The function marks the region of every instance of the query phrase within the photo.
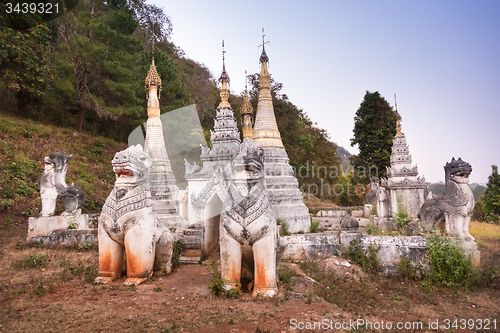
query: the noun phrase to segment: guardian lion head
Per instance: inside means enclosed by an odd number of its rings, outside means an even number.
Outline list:
[[[149,181],[150,169],[152,165],[152,161],[148,153],[144,151],[141,145],[137,143],[137,145],[128,147],[127,149],[116,153],[112,161],[112,165],[116,176],[115,186],[137,186]]]
[[[459,157],[457,161],[453,157],[450,163],[447,162],[444,168],[445,170],[445,181],[452,180],[458,183],[462,183],[467,184],[469,181],[469,176],[472,171],[472,166],[468,163],[464,161]]]

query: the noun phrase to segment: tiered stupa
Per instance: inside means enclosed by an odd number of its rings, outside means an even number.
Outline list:
[[[223,50],[223,69],[219,81],[221,85],[221,101],[216,111],[216,116],[214,120],[214,129],[211,133],[211,149],[202,145],[200,158],[204,164],[200,167],[185,160],[185,177],[188,182],[189,197],[188,210],[188,226],[202,229],[204,233],[200,237],[202,252],[198,257],[207,257],[219,247],[219,223],[224,197],[220,190],[221,184],[217,182],[218,177],[225,177],[225,167],[239,154],[240,136],[231,106],[228,101],[229,93],[228,85],[229,77],[225,68],[225,59]]]
[[[426,189],[425,178],[418,177],[418,169],[417,165],[412,165],[412,158],[407,144],[405,135],[401,132],[401,117],[396,109],[396,130],[397,132],[393,140],[392,152],[390,160],[392,165],[387,168],[387,179],[382,179],[381,186],[378,191],[385,194],[378,197],[377,212],[379,217],[387,218],[392,217],[398,213],[398,200],[415,220],[419,211],[425,200]]]
[[[269,59],[265,51],[264,42],[260,61],[261,65],[260,82],[260,89],[257,109],[255,119],[252,138],[256,144],[263,148],[264,152],[264,165],[266,176],[266,184],[269,191],[270,201],[272,207],[276,218],[284,220],[288,223],[290,232],[309,232],[310,226],[310,221],[309,212],[303,201],[303,196],[298,186],[298,182],[290,165],[288,156],[281,139],[274,112],[270,87],[270,76],[268,70],[268,65]]]
[[[225,59],[223,50],[223,69],[219,81],[221,84],[221,89],[220,93],[221,101],[216,111],[216,116],[214,120],[214,129],[211,133],[211,149],[207,147],[202,146],[200,159],[202,160],[203,164],[202,168],[186,163],[186,179],[201,178],[199,177],[210,178],[215,170],[222,171],[225,166],[238,154],[241,141],[233,111],[228,101],[229,95],[229,91],[228,86],[230,79],[225,67]]]
[[[152,160],[152,164],[150,176],[153,206],[153,210],[160,224],[170,227],[177,227],[182,225],[182,219],[179,214],[178,209],[178,203],[176,199],[179,191],[171,166],[165,145],[162,125],[160,117],[159,97],[161,93],[161,80],[156,70],[153,56],[152,63],[144,84],[149,91],[147,107],[148,117],[146,129],[145,147],[144,149],[150,156]]]

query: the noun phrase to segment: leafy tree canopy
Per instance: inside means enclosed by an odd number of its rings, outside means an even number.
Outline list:
[[[362,175],[360,180],[368,183],[370,176],[369,170],[375,170],[369,167],[375,166],[378,173],[378,177],[386,177],[386,167],[390,166],[390,161],[393,139],[396,133],[396,124],[395,113],[389,104],[377,91],[372,93],[367,91],[361,104],[355,115],[355,124],[353,132],[354,136],[351,140],[351,146],[358,145],[359,149],[359,154],[351,160],[355,169],[355,176]],[[366,172],[358,172],[361,170],[366,170]],[[371,176],[375,176],[372,171]]]
[[[492,173],[489,177],[487,187],[482,196],[483,210],[487,220],[494,222],[500,222],[500,176],[498,173],[498,167],[494,165],[492,167]]]

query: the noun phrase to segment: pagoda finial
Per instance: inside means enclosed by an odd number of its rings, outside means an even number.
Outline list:
[[[263,43],[257,47],[263,46],[262,47],[262,53],[260,59],[260,63],[267,62],[265,63],[269,62],[269,59],[265,51],[265,44],[271,43],[269,41],[265,41],[264,27],[263,29],[262,27],[262,35]]]
[[[226,51],[224,49],[224,41],[223,39],[222,44],[223,69],[222,73],[219,79],[219,82],[221,82],[221,89],[220,93],[221,101],[219,105],[219,107],[226,107],[230,108],[230,104],[228,102],[229,92],[228,88],[228,84],[230,81],[229,75],[227,73],[225,67],[225,55]]]
[[[398,112],[397,107],[397,103],[396,94],[394,94],[395,102],[395,107],[396,125],[396,137],[400,137],[405,135],[402,132],[401,126],[401,122],[402,118]]]
[[[241,112],[243,139],[249,138],[252,139],[253,135],[252,121],[253,109],[251,104],[249,100],[247,85],[248,75],[247,76],[247,71],[245,69],[245,93],[244,100],[243,104],[241,108]]]
[[[158,98],[160,98],[161,91],[162,89],[162,85],[161,80],[157,72],[155,65],[154,59],[154,55],[153,54],[152,62],[150,66],[150,69],[146,77],[145,81],[145,85],[146,91],[150,86],[154,85],[158,87],[158,90],[159,94]]]

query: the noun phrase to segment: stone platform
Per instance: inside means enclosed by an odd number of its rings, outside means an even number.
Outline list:
[[[42,241],[46,244],[72,246],[89,242],[93,243],[97,243],[97,219],[100,214],[84,214],[76,213],[78,214],[43,217],[30,217],[28,223],[28,233],[27,242],[30,243]]]

